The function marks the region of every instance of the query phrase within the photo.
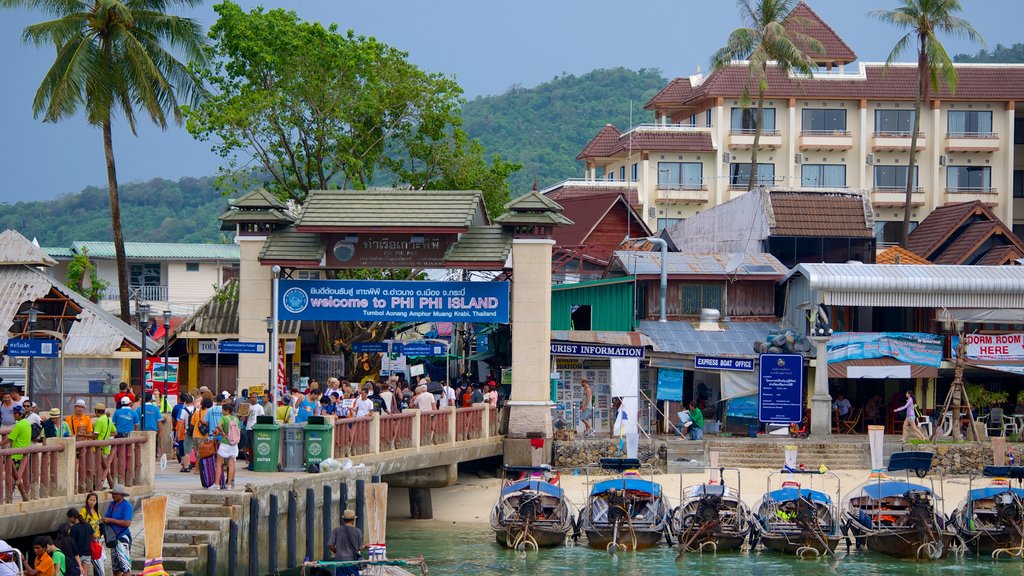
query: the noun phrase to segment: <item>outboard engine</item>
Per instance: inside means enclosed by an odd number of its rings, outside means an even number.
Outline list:
[[[696,513],[697,520],[702,524],[719,520],[721,506],[723,501],[720,495],[708,495],[703,495],[700,499],[697,506]]]
[[[1001,524],[1019,534],[1021,530],[1021,524],[1022,518],[1021,511],[1012,494],[1008,493],[999,494],[996,504],[996,516]]]
[[[518,512],[521,519],[535,521],[543,510],[540,496],[530,496],[521,501],[518,507]]]
[[[613,523],[625,520],[628,514],[627,508],[627,504],[624,493],[620,491],[616,491],[609,494],[607,501],[609,507],[608,512],[609,523]]]

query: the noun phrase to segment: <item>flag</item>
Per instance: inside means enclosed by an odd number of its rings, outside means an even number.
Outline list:
[[[277,387],[281,398],[282,397],[287,394],[287,381],[285,363],[284,347],[283,342],[279,342],[278,345],[277,380]]]

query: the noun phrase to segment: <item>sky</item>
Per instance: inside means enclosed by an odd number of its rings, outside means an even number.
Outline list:
[[[348,0],[259,1],[239,0],[242,7],[291,8],[304,20],[339,24],[408,52],[411,61],[426,71],[452,74],[465,90],[466,98],[502,93],[513,86],[533,87],[563,73],[580,74],[603,67],[658,68],[667,79],[708,70],[710,55],[740,23],[735,3],[727,0],[653,0],[640,4],[602,0],[520,0],[510,3],[491,0]],[[35,91],[53,59],[53,48],[37,48],[21,43],[21,29],[46,17],[23,9],[0,10],[0,131],[0,171],[5,181],[0,190],[0,203],[49,199],[93,185],[105,187],[106,177],[100,130],[87,125],[81,116],[50,125],[33,118],[31,104]],[[113,140],[119,182],[215,174],[220,163],[207,144],[196,141],[180,126],[163,131],[144,119],[135,138],[123,124],[115,125]],[[901,33],[870,18],[868,10],[894,8],[897,0],[808,0],[811,7],[842,36],[864,62],[883,61]],[[1020,0],[963,0],[964,15],[984,37],[989,48],[1023,41],[1024,3]],[[206,29],[214,22],[213,1],[184,14],[197,19]],[[961,39],[947,38],[943,40],[949,53],[975,52],[979,47]]]

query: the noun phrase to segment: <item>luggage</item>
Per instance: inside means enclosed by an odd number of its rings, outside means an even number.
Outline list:
[[[200,478],[203,488],[209,488],[217,483],[216,455],[211,457],[202,458],[199,463],[200,468],[199,471]]]

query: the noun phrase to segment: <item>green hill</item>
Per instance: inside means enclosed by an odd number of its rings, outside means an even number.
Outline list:
[[[982,49],[975,54],[958,54],[954,57],[954,61],[958,63],[1024,63],[1024,43],[1016,43],[1009,47],[999,44],[992,50]]]

